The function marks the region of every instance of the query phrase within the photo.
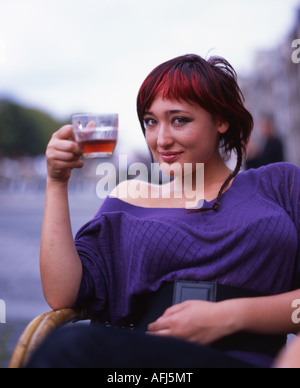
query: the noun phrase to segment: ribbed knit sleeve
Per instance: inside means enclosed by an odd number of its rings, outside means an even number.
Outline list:
[[[295,264],[295,278],[293,288],[300,288],[300,169],[292,164],[286,163],[279,163],[262,168],[260,171],[261,178],[260,183],[264,195],[271,198],[279,204],[282,209],[284,209],[292,221],[294,225],[298,238],[298,246]]]
[[[83,309],[90,313],[97,315],[96,312],[100,313],[104,311],[106,305],[107,299],[106,282],[104,274],[104,263],[99,245],[99,236],[101,233],[101,218],[96,216],[93,220],[81,228],[77,234],[75,240],[75,245],[82,263],[83,274],[80,288],[75,306],[76,309]]]

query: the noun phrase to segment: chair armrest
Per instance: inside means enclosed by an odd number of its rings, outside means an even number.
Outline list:
[[[32,321],[26,328],[19,340],[12,356],[9,366],[9,368],[20,368],[24,367],[32,355],[46,338],[48,337],[50,333],[59,327],[74,321],[82,320],[83,318],[80,313],[70,309],[63,309],[56,311],[52,311],[39,316]]]

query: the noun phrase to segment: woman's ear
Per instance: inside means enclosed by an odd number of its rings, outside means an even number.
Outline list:
[[[225,133],[229,130],[230,124],[228,122],[218,121],[218,129],[217,129],[220,134],[224,134]]]

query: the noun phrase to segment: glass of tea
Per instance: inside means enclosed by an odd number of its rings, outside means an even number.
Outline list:
[[[115,149],[118,137],[118,114],[76,114],[72,116],[72,123],[76,142],[82,147],[84,153],[84,157],[89,159],[96,158],[108,158],[112,156]]]

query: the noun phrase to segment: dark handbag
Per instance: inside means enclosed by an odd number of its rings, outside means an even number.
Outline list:
[[[154,294],[144,295],[140,300],[138,304],[138,315],[143,318],[135,319],[135,329],[147,331],[148,325],[158,319],[166,310],[170,306],[181,303],[188,300],[200,300],[212,302],[218,302],[231,299],[250,298],[262,296],[250,291],[230,286],[221,285],[216,283],[208,282],[182,281],[178,281],[174,283],[166,283]],[[274,335],[264,335],[242,332],[227,337],[214,343],[212,347],[219,350],[226,351],[241,351],[259,353],[265,354],[274,358],[278,353],[286,344],[286,336]]]

